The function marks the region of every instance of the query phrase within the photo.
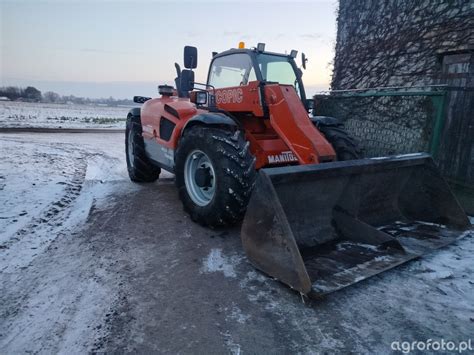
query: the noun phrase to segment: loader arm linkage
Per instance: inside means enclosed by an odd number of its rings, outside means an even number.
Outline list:
[[[289,85],[283,85],[271,84],[265,86],[265,97],[269,110],[271,125],[280,137],[293,152],[301,165],[322,163],[336,160],[336,153],[331,145],[312,123],[300,99],[297,95],[295,89]]]
[[[250,142],[252,152],[257,158],[256,169],[273,165],[270,156],[288,153],[289,150],[296,159],[291,161],[292,164],[297,163],[301,165],[314,164],[336,160],[336,153],[332,146],[315,126],[310,119],[304,106],[294,87],[290,85],[272,84],[267,83],[263,85],[264,105],[259,98],[261,83],[255,80],[246,86],[224,88],[215,90],[217,107],[222,110],[237,115],[244,113],[251,115],[242,118],[241,122],[244,127],[247,138]],[[269,115],[269,120],[263,118],[267,110]]]

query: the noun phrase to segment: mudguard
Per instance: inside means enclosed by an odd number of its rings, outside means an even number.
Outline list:
[[[135,107],[131,109],[130,110],[128,114],[129,115],[137,117],[140,117],[140,113],[141,111],[139,107]]]
[[[181,135],[189,128],[197,124],[210,125],[221,125],[233,127],[238,127],[237,123],[231,118],[223,113],[215,112],[205,113],[199,114],[190,119],[185,125],[182,130]]]

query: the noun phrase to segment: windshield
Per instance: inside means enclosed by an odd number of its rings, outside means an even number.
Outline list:
[[[238,53],[215,58],[212,63],[208,83],[217,89],[221,88],[246,85],[250,82],[257,80],[251,57],[245,53]],[[277,82],[284,85],[292,85],[301,98],[301,92],[296,74],[290,57],[261,53],[256,56],[258,64],[263,80],[271,82]]]
[[[229,55],[217,58],[213,61],[210,73],[210,77],[208,83],[216,88],[220,88],[244,85],[247,85],[249,81],[253,81],[256,80],[255,74],[250,56],[242,53],[243,54],[237,54]]]
[[[266,54],[259,54],[257,58],[262,76],[264,80],[272,82],[277,82],[281,84],[291,85],[294,86],[297,93],[300,97],[300,90],[298,81],[294,70],[289,58],[288,57]]]

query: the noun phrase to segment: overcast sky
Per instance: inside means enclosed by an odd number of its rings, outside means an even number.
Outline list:
[[[303,79],[310,92],[329,88],[336,29],[336,0],[296,2],[267,1],[263,2],[242,1],[238,2],[222,1],[207,2],[195,1],[87,1],[0,0],[0,38],[1,52],[0,65],[1,85],[33,85],[43,91],[52,90],[60,93],[81,96],[126,98],[135,94],[152,96],[156,94],[156,84],[172,83],[175,76],[174,62],[182,63],[183,45],[193,45],[198,47],[199,60],[196,75],[196,81],[205,81],[212,51],[219,52],[237,46],[239,41],[244,41],[247,47],[255,46],[259,42],[264,42],[268,51],[284,52],[293,49],[306,53],[309,60]]]

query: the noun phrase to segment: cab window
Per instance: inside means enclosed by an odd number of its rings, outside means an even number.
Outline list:
[[[217,58],[212,63],[208,84],[218,88],[246,85],[251,81],[255,81],[256,77],[250,56],[246,54],[243,53],[239,54],[233,54]]]
[[[301,91],[300,93],[299,83],[294,69],[290,62],[289,58],[285,56],[281,56],[266,54],[260,54],[257,58],[262,75],[263,79],[267,81],[273,82],[277,82],[281,84],[294,86],[297,93],[301,98]]]

